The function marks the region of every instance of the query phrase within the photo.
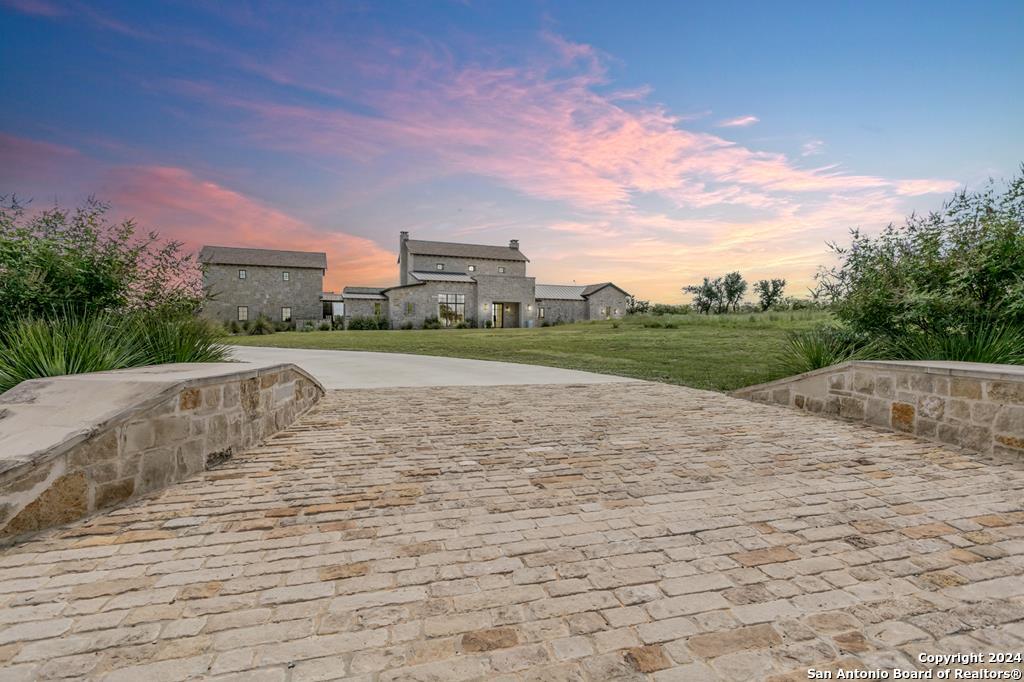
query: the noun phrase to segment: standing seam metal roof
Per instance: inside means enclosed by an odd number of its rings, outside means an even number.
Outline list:
[[[440,271],[434,272],[413,271],[410,274],[419,281],[461,282],[470,283],[476,282],[472,277],[465,273],[447,272]]]
[[[327,269],[326,253],[233,247],[204,245],[200,251],[199,258],[200,263],[207,264],[239,265],[279,267]]]
[[[410,254],[419,255],[427,255],[513,261],[529,261],[519,250],[505,246],[483,245],[407,239],[405,243]]]

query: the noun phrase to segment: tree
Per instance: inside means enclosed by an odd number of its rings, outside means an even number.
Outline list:
[[[716,307],[720,309],[723,296],[722,289],[722,279],[711,280],[709,277],[704,277],[703,282],[699,285],[688,285],[683,288],[683,292],[693,296],[693,307],[700,313],[710,314],[712,307]]]
[[[829,245],[840,261],[837,267],[820,270],[817,276],[819,286],[833,302],[836,315],[855,331],[891,337],[920,334],[939,336],[969,332],[983,324],[1024,325],[1024,164],[1019,173],[1000,190],[992,180],[978,193],[958,192],[938,210],[926,216],[910,215],[901,226],[890,224],[875,238],[852,229],[849,246]]]
[[[763,312],[767,310],[781,301],[786,283],[785,279],[765,279],[754,282],[753,291],[758,295],[760,305]]]
[[[651,306],[650,301],[638,299],[634,296],[629,296],[627,300],[627,314],[647,314],[650,310]]]
[[[185,253],[181,241],[161,241],[156,232],[137,237],[137,226],[132,219],[113,224],[106,216],[110,206],[92,198],[72,212],[58,207],[31,214],[13,197],[0,197],[0,282],[0,326],[17,317],[46,317],[56,313],[71,314],[92,311],[133,311],[171,307],[195,310],[203,299],[201,273],[191,254]]]
[[[722,283],[726,307],[732,307],[734,313],[738,308],[739,303],[746,292],[748,287],[747,283],[739,272],[735,271],[725,275],[722,279]]]

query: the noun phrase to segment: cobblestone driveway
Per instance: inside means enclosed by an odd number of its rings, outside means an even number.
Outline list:
[[[916,654],[1024,649],[1024,465],[982,459],[904,437],[678,387],[632,383],[582,386],[469,387],[332,392],[293,428],[218,468],[159,495],[0,552],[0,678],[96,677],[147,682],[195,677],[254,680],[462,680],[758,679],[806,679],[807,667],[913,667]]]

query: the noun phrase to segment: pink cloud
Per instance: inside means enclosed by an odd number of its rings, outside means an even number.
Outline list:
[[[66,13],[64,9],[57,5],[46,0],[0,0],[0,5],[4,6],[12,10],[26,14],[50,18],[54,18],[62,16]]]
[[[328,270],[324,281],[327,288],[339,289],[343,284],[359,281],[388,285],[397,279],[393,253],[382,249],[370,240],[335,230],[318,229],[279,210],[213,182],[200,179],[187,170],[173,167],[146,166],[116,169],[108,173],[101,195],[112,202],[118,213],[134,217],[145,230],[158,230],[162,236],[181,240],[195,250],[204,244],[230,245],[295,250],[324,251],[328,256]]]
[[[717,125],[719,127],[727,128],[738,127],[749,127],[759,122],[760,120],[757,116],[749,115],[745,115],[719,121]]]

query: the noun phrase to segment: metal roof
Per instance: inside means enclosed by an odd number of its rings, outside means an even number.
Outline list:
[[[364,287],[348,286],[343,289],[342,296],[342,300],[384,300],[387,298],[382,292],[386,289],[381,287]]]
[[[512,261],[529,261],[518,249],[507,246],[499,246],[430,241],[408,239],[405,243],[410,254],[454,257]]]
[[[327,302],[339,302],[343,300],[343,294],[339,294],[332,292],[322,292],[321,296],[321,300]]]
[[[583,293],[586,288],[585,286],[569,285],[535,284],[535,295],[537,299],[562,300],[584,300]]]
[[[209,264],[239,265],[299,268],[311,268],[325,270],[327,266],[326,253],[233,247],[204,245],[200,251],[199,258],[200,263]]]
[[[472,277],[464,273],[438,271],[434,272],[412,271],[410,274],[419,281],[461,282],[470,283],[476,282]]]

